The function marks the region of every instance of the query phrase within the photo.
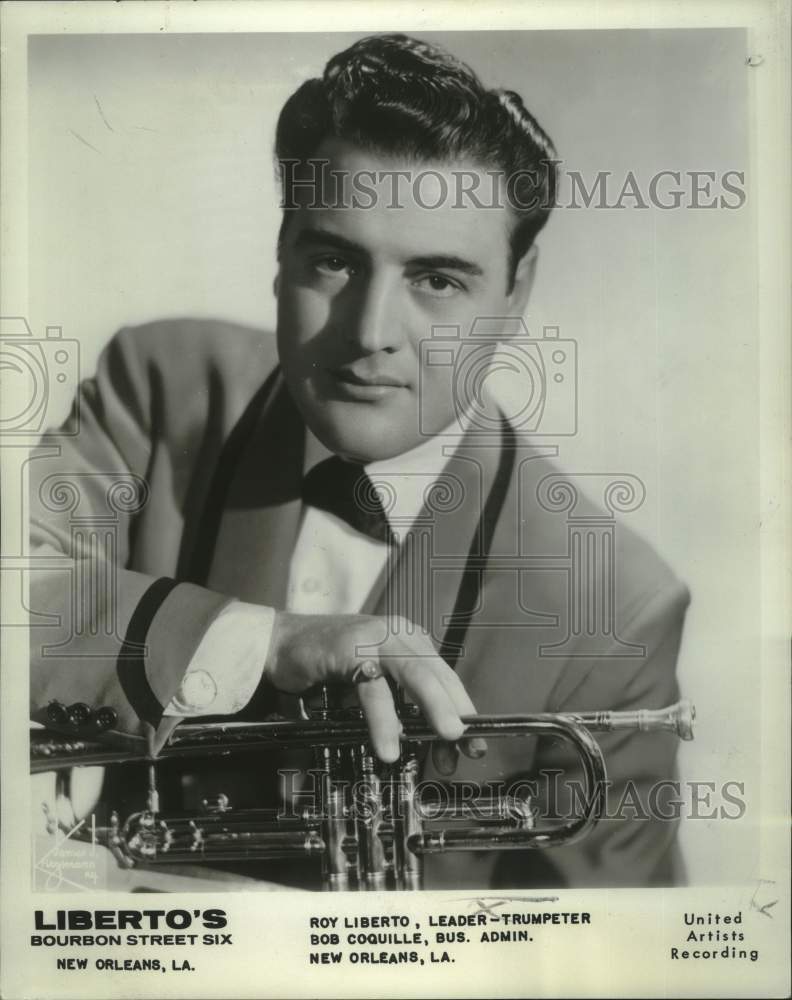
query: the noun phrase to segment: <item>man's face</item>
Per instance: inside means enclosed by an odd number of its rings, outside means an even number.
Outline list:
[[[453,366],[426,363],[420,344],[431,337],[433,326],[459,326],[463,339],[477,316],[522,315],[526,302],[533,267],[523,265],[510,292],[509,255],[510,211],[507,207],[483,208],[455,194],[453,171],[476,170],[475,164],[406,164],[333,140],[320,147],[316,159],[330,159],[329,169],[347,178],[365,171],[365,185],[376,193],[359,200],[370,207],[350,207],[325,197],[328,207],[312,208],[310,195],[292,213],[282,241],[278,282],[278,349],[285,378],[307,425],[328,449],[346,458],[366,463],[399,455],[450,425],[457,417]],[[395,182],[391,173],[379,183],[372,179],[372,171],[437,171],[445,176],[449,195],[441,201],[442,185],[427,173],[418,187],[409,179],[399,182],[397,207],[393,207]]]

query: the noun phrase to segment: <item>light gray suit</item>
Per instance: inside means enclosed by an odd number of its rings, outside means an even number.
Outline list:
[[[45,722],[50,701],[110,707],[118,720],[105,737],[138,743],[157,753],[176,723],[162,715],[205,631],[231,598],[283,608],[290,560],[299,524],[304,428],[279,373],[273,336],[255,330],[218,322],[183,320],[123,330],[102,353],[96,377],[80,388],[79,434],[45,439],[30,463],[34,557],[60,554],[75,559],[75,575],[90,554],[74,523],[105,523],[115,584],[83,598],[79,607],[91,609],[90,620],[75,628],[67,574],[52,568],[32,572],[31,718]],[[550,504],[536,501],[559,470],[505,423],[499,447],[479,448],[466,437],[442,470],[447,482],[460,486],[461,501],[428,505],[423,544],[416,524],[389,581],[381,578],[365,610],[384,613],[389,595],[400,595],[394,608],[423,625],[455,667],[481,714],[660,707],[678,698],[675,669],[688,593],[648,545],[623,525],[609,535],[613,592],[597,593],[598,577],[583,575],[578,593],[570,593],[570,576],[552,557],[569,551],[569,521]],[[680,878],[673,823],[651,818],[604,822],[588,841],[552,852],[434,858],[426,870],[429,885],[671,885]],[[643,793],[657,781],[675,777],[676,739],[668,734],[617,734],[601,738],[616,803],[630,778]],[[551,742],[493,741],[483,761],[461,760],[458,778],[477,780],[535,775],[537,771],[569,766],[579,776],[565,749]],[[579,496],[577,513],[601,525],[606,513]],[[600,615],[596,643],[587,629],[585,614]],[[72,483],[75,492],[65,499],[55,488],[61,479]],[[426,761],[423,776],[440,780]],[[394,587],[393,573],[410,583]]]

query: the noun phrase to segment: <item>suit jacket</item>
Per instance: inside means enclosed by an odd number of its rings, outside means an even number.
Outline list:
[[[46,435],[30,461],[32,544],[31,605],[31,718],[45,723],[50,701],[110,707],[118,719],[107,737],[158,752],[179,720],[162,717],[200,640],[226,602],[234,598],[283,608],[291,556],[299,525],[304,428],[278,370],[273,336],[224,322],[177,320],[122,330],[102,353],[95,378],[83,383],[74,412],[60,434]],[[678,697],[675,669],[688,593],[647,544],[597,504],[555,466],[533,442],[503,421],[500,435],[485,448],[473,432],[451,444],[442,477],[401,546],[399,557],[375,585],[364,610],[399,612],[422,626],[457,671],[481,714],[663,707]],[[675,847],[676,823],[643,813],[650,787],[675,775],[676,738],[666,733],[618,733],[601,737],[611,783],[609,810],[626,804],[626,820],[605,819],[585,842],[552,851],[444,856],[429,859],[426,876],[429,886],[674,884],[682,875]],[[574,782],[581,770],[564,744],[535,740],[494,740],[482,761],[461,760],[456,780],[545,780],[533,789],[541,808],[563,808],[572,791],[551,774],[563,767]],[[426,760],[422,777],[440,781]]]

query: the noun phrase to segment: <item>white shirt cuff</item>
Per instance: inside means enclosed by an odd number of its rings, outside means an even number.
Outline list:
[[[251,699],[261,679],[272,635],[275,615],[274,609],[237,601],[225,606],[207,631],[189,663],[180,687],[164,712],[164,716],[191,717],[209,715],[229,715],[240,711]]]

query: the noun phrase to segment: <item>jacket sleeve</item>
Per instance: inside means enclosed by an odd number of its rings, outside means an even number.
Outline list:
[[[546,885],[582,887],[675,885],[685,878],[676,845],[679,811],[676,762],[679,740],[673,733],[624,731],[596,736],[606,761],[607,775],[605,814],[592,833],[578,843],[526,855],[500,855],[493,880],[494,885]],[[643,659],[604,656],[595,660],[569,660],[550,697],[549,711],[570,713],[610,709],[620,711],[663,708],[679,699],[676,666],[689,594],[682,585],[675,582],[647,601],[624,631],[623,638],[646,647]],[[579,758],[566,742],[542,739],[538,744],[530,775],[537,791],[535,806],[539,817],[566,818],[579,814],[583,776]]]
[[[157,379],[156,365],[144,354],[134,330],[125,330],[116,336],[100,357],[96,376],[81,385],[73,411],[63,428],[45,435],[29,461],[30,547],[30,668],[31,716],[35,721],[79,735],[109,735],[136,743],[156,754],[179,719],[163,717],[163,711],[179,689],[184,672],[203,636],[230,598],[201,587],[130,569],[137,519],[150,499],[150,459],[158,430],[152,419],[152,385]],[[91,710],[90,720],[78,726],[60,710],[81,702]]]

